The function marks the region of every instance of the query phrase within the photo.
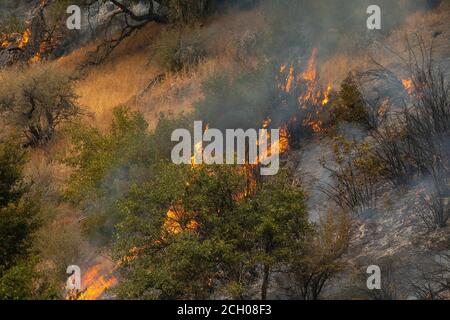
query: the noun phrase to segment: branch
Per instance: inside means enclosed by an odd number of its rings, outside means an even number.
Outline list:
[[[120,2],[116,0],[109,0],[120,9],[132,19],[135,21],[140,22],[144,22],[154,21],[160,23],[165,23],[167,22],[167,18],[163,16],[157,15],[153,12],[154,7],[153,6],[153,0],[149,1],[150,6],[147,14],[143,15],[137,15],[129,8]]]

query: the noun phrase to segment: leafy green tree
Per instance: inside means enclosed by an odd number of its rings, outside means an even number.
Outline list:
[[[138,182],[149,174],[148,169],[154,161],[151,140],[147,131],[147,124],[140,113],[131,111],[124,107],[114,108],[112,124],[108,133],[101,133],[97,128],[79,125],[71,126],[68,131],[72,143],[70,148],[62,160],[65,164],[74,169],[69,179],[66,192],[67,198],[72,202],[79,205],[87,214],[87,218],[84,222],[86,230],[97,236],[108,239],[112,232],[117,219],[114,203],[126,194],[132,181]]]
[[[255,297],[251,290],[263,273],[264,280],[261,296],[266,298],[270,273],[290,261],[294,255],[302,254],[303,243],[310,229],[306,214],[305,197],[299,186],[292,185],[285,175],[265,183],[253,195],[248,194],[245,168],[236,166],[178,166],[168,163],[161,163],[153,180],[135,186],[127,198],[119,204],[124,218],[118,228],[116,247],[116,257],[122,260],[121,270],[123,277],[118,289],[119,297],[158,299],[197,299],[224,296],[240,299]]]
[[[261,265],[262,273],[261,298],[264,301],[267,297],[267,293],[269,286],[271,273],[284,266],[294,257],[304,255],[305,240],[312,229],[308,221],[308,215],[306,205],[306,198],[300,186],[291,182],[287,177],[286,173],[283,172],[271,180],[263,184],[260,190],[252,197],[246,205],[247,209],[246,214],[251,214],[254,220],[253,222],[255,226],[254,234],[256,246],[255,253],[257,262]]]
[[[133,184],[139,184],[154,177],[153,167],[162,159],[170,159],[172,147],[176,144],[171,142],[171,135],[174,129],[193,126],[189,116],[183,115],[176,117],[169,115],[161,115],[158,124],[153,132],[148,132],[148,124],[139,112],[132,111],[124,107],[114,108],[111,128],[106,132],[101,132],[96,128],[78,124],[69,128],[68,133],[71,139],[71,146],[61,161],[73,169],[67,185],[66,197],[84,211],[86,217],[83,221],[84,230],[98,240],[109,242],[114,231],[116,224],[120,222],[121,218],[116,206],[116,202],[126,196]]]
[[[29,191],[30,183],[26,183],[23,173],[26,157],[26,153],[23,148],[10,141],[0,143],[0,299],[51,299],[56,297],[57,291],[51,287],[51,283],[38,269],[39,257],[32,251],[34,236],[41,224],[39,201]]]
[[[26,254],[31,242],[31,234],[37,229],[37,215],[38,207],[33,201],[25,197],[28,188],[23,179],[23,168],[25,164],[26,155],[22,148],[10,142],[0,143],[0,244],[0,272],[14,264],[17,259]]]
[[[37,265],[40,260],[36,257],[31,257],[20,262],[5,272],[0,278],[0,300],[50,300],[59,298],[58,291],[54,286],[52,286],[43,273],[38,271]]]
[[[353,74],[349,73],[342,83],[338,96],[335,102],[335,107],[333,110],[332,117],[334,122],[337,123],[344,121],[347,122],[353,122],[361,124],[365,126],[369,126],[368,119],[368,114],[366,110],[364,101],[360,90],[357,82]]]
[[[121,211],[124,215],[123,222],[118,226],[116,251],[117,257],[124,258],[123,273],[125,278],[119,288],[119,295],[128,298],[158,298],[163,299],[186,298],[205,298],[223,288],[223,280],[230,275],[223,274],[225,261],[233,258],[232,254],[236,248],[235,244],[229,240],[230,235],[225,231],[233,230],[236,225],[234,211],[237,207],[236,196],[245,191],[245,180],[241,171],[233,167],[224,166],[218,167],[203,166],[198,168],[187,166],[178,166],[165,162],[160,164],[153,179],[139,186],[135,186],[127,199],[121,202]],[[130,252],[137,253],[130,258]]]

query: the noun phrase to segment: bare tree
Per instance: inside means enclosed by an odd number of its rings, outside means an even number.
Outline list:
[[[369,143],[359,143],[355,141],[349,141],[339,136],[334,146],[334,165],[328,165],[322,161],[322,165],[331,172],[331,176],[334,181],[331,183],[325,183],[320,186],[322,192],[326,195],[345,211],[351,211],[361,216],[376,208],[376,201],[378,189],[378,180],[381,170],[378,159],[374,157]]]
[[[428,260],[429,263],[427,268],[416,266],[416,275],[414,280],[410,280],[410,287],[413,293],[418,299],[425,300],[441,300],[450,298],[450,253],[442,253]]]
[[[376,157],[381,161],[384,175],[395,184],[406,183],[413,177],[432,180],[432,185],[427,196],[422,197],[422,207],[420,211],[421,217],[429,229],[440,228],[446,226],[450,213],[449,201],[450,193],[449,181],[450,174],[450,84],[446,77],[433,58],[433,50],[434,38],[440,35],[436,33],[428,46],[420,35],[416,34],[412,37],[405,38],[407,58],[393,51],[403,62],[409,74],[408,88],[403,88],[404,84],[395,76],[394,72],[374,61],[376,67],[365,72],[363,77],[385,83],[395,90],[401,88],[404,93],[401,99],[394,102],[400,102],[401,110],[392,115],[381,127],[370,133],[376,144],[373,150]]]
[[[25,146],[34,146],[44,144],[54,136],[55,130],[59,125],[73,119],[82,113],[80,108],[77,103],[77,97],[73,90],[73,83],[66,73],[53,67],[37,67],[29,70],[28,72],[20,74],[16,71],[12,71],[0,78],[0,111],[6,118],[8,123],[23,133],[26,138]]]

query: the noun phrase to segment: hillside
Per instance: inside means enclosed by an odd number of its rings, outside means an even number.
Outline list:
[[[2,129],[0,135],[0,238],[12,243],[0,262],[0,299],[362,299],[450,299],[450,145],[450,4],[446,1],[381,1],[382,30],[366,29],[368,1],[354,2],[269,0],[251,1],[131,1],[130,12],[115,3],[75,1],[82,9],[82,30],[66,30],[65,1],[19,1],[17,6],[6,0],[0,2],[0,106]],[[194,119],[203,121],[202,134],[229,129],[277,129],[281,136],[272,155],[280,158],[280,169],[274,177],[261,175],[265,159],[259,154],[255,164],[246,150],[244,165],[199,164],[194,154],[185,165],[173,164],[173,130],[184,128],[193,133]],[[82,288],[66,290],[68,265],[80,266]],[[381,289],[368,290],[366,269],[373,264],[381,268]],[[19,279],[33,279],[35,287]],[[233,145],[232,158],[240,157]],[[194,141],[193,151],[200,149]]]

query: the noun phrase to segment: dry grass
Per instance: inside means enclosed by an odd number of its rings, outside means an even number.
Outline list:
[[[78,82],[76,88],[76,92],[80,97],[79,101],[82,106],[94,115],[94,122],[101,128],[108,124],[110,119],[112,109],[119,105],[125,104],[145,86],[147,82],[157,74],[157,70],[149,66],[149,56],[147,48],[151,42],[151,38],[157,31],[157,26],[151,25],[124,41],[111,55],[106,62],[98,66],[90,68],[87,73],[86,77]],[[90,45],[74,52],[60,61],[64,65],[70,68],[80,63],[86,57],[86,53],[91,51],[96,45]]]
[[[159,25],[152,24],[141,30],[120,45],[106,62],[99,66],[90,69],[85,79],[78,82],[77,89],[81,104],[95,115],[93,122],[100,128],[104,128],[110,123],[111,111],[116,106],[125,104],[142,112],[149,123],[154,128],[159,113],[177,113],[191,110],[194,103],[202,98],[201,82],[213,74],[223,72],[234,73],[244,66],[236,58],[236,42],[244,32],[263,32],[267,26],[261,11],[255,9],[250,11],[236,12],[214,17],[200,28],[198,32],[209,53],[208,57],[197,66],[181,73],[167,73],[165,80],[144,93],[142,91],[155,76],[162,73],[155,64],[151,63],[152,47],[154,40],[163,29]],[[398,47],[399,39],[404,36],[405,31],[420,30],[440,30],[445,33],[437,39],[438,53],[442,59],[448,59],[450,32],[450,25],[446,22],[450,18],[448,5],[443,5],[441,9],[426,13],[420,12],[408,18],[403,27],[391,35],[386,43]],[[366,66],[367,60],[362,52],[360,55],[337,54],[325,61],[321,62],[321,78],[325,85],[338,86],[348,72]],[[95,48],[92,44],[74,52],[59,61],[68,67],[72,67],[81,61],[87,52]],[[380,60],[388,65],[398,63],[398,61],[387,61],[385,50]]]
[[[433,56],[439,64],[440,62],[445,70],[450,70],[450,25],[448,22],[450,19],[450,3],[443,3],[439,8],[428,12],[419,11],[407,18],[403,26],[391,34],[389,38],[385,41],[386,46],[399,53],[403,58],[408,59],[408,52],[405,43],[405,36],[409,37],[414,49],[415,43],[415,34],[418,34],[428,46],[433,40],[434,44]],[[385,61],[384,64],[389,67],[395,69],[400,64],[399,59],[385,51],[381,51],[379,61]],[[435,33],[441,33],[434,39],[432,38]]]
[[[401,76],[407,76],[407,70],[404,70],[404,64],[400,60],[393,52],[394,51],[398,53],[406,59],[408,58],[405,43],[405,35],[411,36],[416,33],[422,36],[426,43],[430,43],[433,32],[443,32],[434,41],[434,58],[442,64],[445,70],[450,70],[450,25],[448,22],[450,19],[450,3],[443,3],[440,8],[427,12],[419,11],[408,17],[401,27],[393,31],[387,39],[378,44],[376,50],[370,50],[370,54],[378,61],[388,68],[397,72]],[[368,51],[352,55],[339,53],[320,63],[321,75],[322,85],[331,84],[335,89],[350,71],[366,68],[370,62],[367,55]]]
[[[154,127],[159,113],[177,113],[191,110],[193,103],[202,98],[201,87],[201,82],[216,72],[224,72],[233,73],[241,67],[235,60],[234,41],[245,29],[245,25],[250,25],[254,28],[262,28],[263,20],[259,12],[232,13],[228,15],[212,19],[210,23],[203,25],[199,32],[210,52],[210,56],[197,66],[181,73],[167,73],[164,81],[157,85],[147,92],[142,92],[148,83],[158,75],[162,73],[155,64],[151,63],[151,54],[153,41],[163,29],[159,25],[151,24],[123,42],[104,63],[89,70],[86,77],[78,82],[75,90],[80,97],[79,103],[94,115],[93,123],[101,129],[106,128],[110,122],[111,110],[118,105],[126,105],[141,111],[149,123],[150,127]],[[88,52],[94,49],[96,45],[90,44],[57,61],[68,68],[72,68],[83,60]]]

